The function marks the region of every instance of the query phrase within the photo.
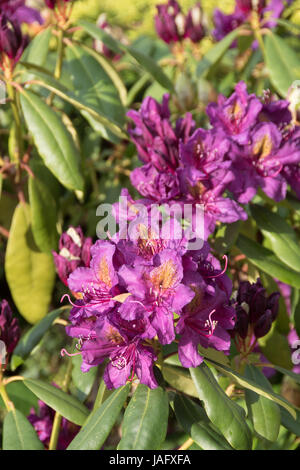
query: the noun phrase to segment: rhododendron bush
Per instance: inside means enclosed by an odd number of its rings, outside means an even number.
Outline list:
[[[117,24],[103,11],[95,23],[92,13],[75,20],[72,13],[76,0],[45,0],[38,2],[0,0],[0,252],[1,256],[0,315],[0,409],[2,450],[298,450],[300,431],[300,109],[300,28],[294,21],[298,2],[283,0],[235,0],[231,14],[216,8],[210,16],[198,1],[188,9],[175,0],[157,4],[152,34],[132,34],[139,25]]]

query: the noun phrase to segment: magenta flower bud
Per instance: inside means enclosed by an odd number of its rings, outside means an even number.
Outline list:
[[[95,40],[93,44],[94,49],[98,52],[103,55],[107,58],[116,61],[120,59],[120,54],[117,54],[109,48],[100,40]],[[97,21],[97,26],[104,31],[109,34],[112,35],[112,29],[106,19],[106,14],[104,13],[105,14],[101,14]]]
[[[255,2],[251,0],[236,0],[236,5],[237,9],[241,11],[243,14],[248,15],[254,10],[261,14],[262,10],[266,7],[266,0],[259,0]]]
[[[46,6],[48,6],[48,8],[53,9],[55,8],[57,4],[64,2],[66,3],[72,0],[45,0]]]
[[[7,301],[3,299],[0,303],[0,340],[4,342],[6,348],[6,352],[9,356],[13,352],[20,338],[20,333],[19,324],[17,319],[13,317],[11,309]]]
[[[204,28],[202,23],[202,19],[203,15],[202,10],[200,3],[197,3],[194,7],[189,10],[186,20],[185,29],[185,37],[189,38],[192,42],[196,43],[203,39],[204,35]]]
[[[76,268],[89,266],[90,260],[90,248],[92,244],[92,238],[84,238],[81,227],[73,228],[75,227],[70,227],[67,232],[63,233],[59,242],[59,253],[53,252],[54,260],[59,277],[66,286],[68,285],[67,280],[69,276]]]
[[[7,56],[16,63],[20,58],[28,42],[27,38],[22,35],[21,29],[19,24],[16,20],[10,19],[4,14],[0,14],[0,54],[3,55],[3,54]]]
[[[273,319],[272,318],[272,312],[268,309],[259,319],[255,325],[254,328],[254,333],[256,337],[256,338],[260,338],[264,336],[270,331],[272,324]]]
[[[157,5],[158,14],[155,17],[155,26],[158,36],[164,41],[168,44],[181,41],[183,39],[185,31],[185,18],[183,14],[179,5],[176,0],[169,0],[167,4]]]

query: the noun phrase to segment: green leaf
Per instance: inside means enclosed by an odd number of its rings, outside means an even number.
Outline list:
[[[282,425],[288,429],[291,432],[295,434],[300,437],[300,411],[297,411],[297,415],[295,420],[283,407],[280,407],[281,417],[281,421]]]
[[[193,397],[198,397],[197,391],[193,381],[190,376],[189,372],[185,369],[181,367],[175,367],[171,365],[164,363],[162,369],[162,373],[164,378],[172,387]]]
[[[280,417],[280,410],[278,405],[272,401],[255,393],[247,388],[245,393],[245,397],[248,410],[250,416],[255,430],[259,436],[266,439],[271,442],[276,442],[279,432],[281,418]],[[273,392],[272,387],[267,379],[259,369],[252,365],[247,365],[245,371],[246,378],[250,379],[259,385]]]
[[[237,246],[247,257],[254,265],[271,276],[275,277],[281,281],[286,283],[296,288],[300,288],[300,274],[297,272],[289,268],[284,264],[275,256],[273,252],[252,240],[248,238],[243,235],[239,235],[237,242]]]
[[[46,315],[51,298],[55,275],[53,257],[39,251],[34,242],[31,227],[30,208],[28,204],[20,203],[16,208],[13,217],[7,247],[5,259],[5,272],[7,281],[14,301],[22,316],[30,323],[36,323]]]
[[[35,430],[28,420],[21,412],[17,410],[10,411],[5,417],[3,425],[3,450],[44,450],[44,447],[42,443],[39,439]]]
[[[87,372],[82,372],[81,369],[82,359],[80,355],[72,357],[73,366],[72,373],[72,379],[75,386],[77,390],[77,395],[80,401],[84,401],[87,398],[91,391],[96,378],[98,369],[97,367],[93,367]]]
[[[118,417],[130,390],[130,385],[128,384],[125,386],[121,387],[114,391],[110,397],[98,408],[91,413],[89,419],[78,434],[69,445],[68,450],[99,450],[105,441]]]
[[[197,77],[202,76],[206,72],[215,64],[218,62],[229,48],[234,40],[238,37],[240,30],[241,29],[237,28],[231,32],[215,45],[205,54],[199,63],[197,67]]]
[[[210,360],[213,366],[222,373],[228,376],[236,383],[246,389],[251,390],[264,397],[268,398],[278,404],[282,406],[294,417],[296,417],[296,412],[293,406],[286,399],[262,386],[257,384],[250,379],[246,378],[242,376],[238,373],[226,366],[222,365]]]
[[[292,369],[293,365],[291,359],[291,351],[289,343],[287,337],[276,330],[275,324],[273,324],[271,329],[268,334],[258,340],[260,349],[263,354],[272,364],[280,366],[287,369]]]
[[[47,314],[44,318],[31,328],[22,336],[14,350],[11,361],[12,371],[25,360],[36,346],[37,346],[45,334],[51,326],[56,318],[60,316],[68,307],[62,307]]]
[[[266,65],[269,71],[271,81],[277,92],[286,97],[289,88],[295,80],[300,79],[300,67],[298,55],[287,43],[284,39],[272,33],[266,35],[265,44]]]
[[[76,398],[49,384],[40,380],[28,378],[24,380],[24,383],[37,397],[64,417],[70,421],[80,426],[83,425],[89,415],[89,410]]]
[[[208,419],[203,409],[194,402],[182,395],[176,394],[174,402],[174,410],[179,423],[187,434],[204,450],[228,450],[232,449],[224,438],[210,427]]]
[[[25,386],[21,380],[17,380],[6,385],[6,390],[8,394],[9,398],[17,409],[26,416],[28,416],[33,408],[37,411],[38,405],[38,400],[36,396]],[[5,404],[0,396],[0,407],[5,408]]]
[[[70,72],[74,90],[72,94],[82,103],[90,108],[94,109],[99,114],[120,127],[123,127],[125,122],[125,109],[120,100],[119,94],[112,81],[100,64],[90,52],[76,45],[70,44],[66,50],[66,54],[68,61],[67,65]],[[95,130],[99,131],[104,138],[110,139],[110,133],[105,130],[102,124],[92,118],[90,114],[83,110],[81,111],[84,117],[88,120]]]
[[[167,430],[169,407],[167,394],[160,386],[152,390],[143,384],[139,384],[125,412],[122,428],[122,438],[118,446],[118,450],[156,450],[160,448],[166,436]]]
[[[290,225],[280,216],[259,205],[251,205],[251,213],[258,226],[262,231],[265,237],[270,241],[273,251],[280,260],[294,270],[300,272],[300,246],[296,234]]]
[[[29,198],[31,214],[32,229],[35,241],[40,250],[46,253],[50,253],[57,248],[58,237],[57,228],[56,230],[57,214],[56,203],[51,193],[43,182],[37,178],[29,177]]]
[[[23,91],[20,98],[23,111],[27,126],[33,137],[36,146],[40,155],[43,159],[45,164],[48,168],[64,186],[71,190],[83,190],[83,180],[79,170],[79,166],[80,156],[71,136],[63,124],[60,116],[47,105],[43,100],[33,93],[29,91]]]
[[[103,30],[99,28],[94,24],[88,22],[84,20],[80,20],[78,25],[82,26],[85,31],[95,39],[102,41],[111,49],[116,53],[126,52],[130,55],[140,64],[142,68],[146,71],[159,83],[165,88],[172,92],[175,90],[171,81],[165,74],[160,66],[150,57],[144,54],[140,51],[131,46],[126,46],[122,43],[118,42]]]
[[[252,443],[251,434],[245,420],[245,413],[243,409],[229,398],[222,389],[207,366],[203,362],[199,367],[190,369],[191,374],[198,392],[199,399],[203,401],[205,410],[210,420],[219,430],[234,449],[242,450],[251,449]]]
[[[29,43],[29,44],[25,49],[20,61],[17,66],[17,70],[22,69],[23,65],[22,62],[26,62],[36,66],[43,67],[46,63],[48,55],[51,36],[51,29],[52,28],[48,27],[35,36]],[[30,70],[27,74],[27,72],[22,76],[22,80],[25,81],[30,80],[34,78],[34,74]]]

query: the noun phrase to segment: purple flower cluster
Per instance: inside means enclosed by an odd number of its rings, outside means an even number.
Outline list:
[[[292,124],[292,116],[289,110],[289,102],[284,100],[276,100],[267,92],[260,98],[253,94],[248,94],[245,82],[238,82],[233,93],[229,98],[220,95],[217,103],[208,104],[207,113],[211,125],[210,129],[195,129],[190,113],[176,122],[175,127],[171,124],[168,103],[169,95],[164,96],[162,105],[158,104],[152,97],[147,97],[142,104],[140,111],[130,111],[128,115],[136,126],[129,129],[130,137],[136,145],[139,157],[144,165],[131,173],[131,182],[145,199],[143,203],[156,202],[160,204],[167,202],[202,204],[204,208],[205,230],[205,239],[213,232],[217,221],[228,223],[246,219],[247,215],[238,203],[246,204],[254,197],[259,187],[272,199],[279,201],[285,198],[288,182],[298,194],[300,190],[300,171],[298,166],[300,161],[300,127]]]
[[[18,62],[24,50],[28,43],[27,37],[22,35],[21,27],[19,23],[15,17],[9,17],[4,13],[0,13],[0,49],[1,67],[3,68],[7,58],[13,63]]]
[[[26,0],[0,0],[0,10],[1,14],[4,14],[12,20],[17,21],[19,24],[24,23],[28,23],[28,24],[36,22],[42,24],[43,20],[38,10],[35,9],[26,5]]]
[[[194,5],[188,12],[186,16],[183,13],[180,6],[176,0],[170,0],[165,4],[157,5],[158,14],[155,17],[155,27],[159,37],[168,44],[179,42],[188,37],[193,43],[198,43],[203,38],[205,33],[203,23],[203,14],[201,6],[199,2]]]
[[[141,382],[154,389],[157,385],[153,370],[153,364],[157,357],[159,346],[172,343],[178,334],[180,360],[185,367],[195,367],[204,360],[198,353],[198,345],[228,352],[231,338],[229,331],[234,327],[235,319],[234,309],[230,306],[231,282],[221,269],[219,262],[211,255],[207,242],[201,250],[187,251],[187,243],[185,239],[163,237],[164,225],[161,238],[148,228],[147,222],[140,221],[136,228],[137,236],[130,235],[125,239],[118,234],[109,241],[97,241],[91,248],[91,261],[89,267],[79,267],[68,278],[68,287],[80,297],[73,305],[70,315],[71,325],[67,327],[67,334],[79,340],[78,347],[82,356],[82,370],[87,371],[93,366],[101,364],[105,359],[109,360],[103,376],[108,389],[119,387],[136,376]]]
[[[284,7],[284,2],[281,0],[272,0],[268,2],[267,0],[259,0],[255,2],[251,0],[236,0],[236,4],[234,13],[227,15],[217,8],[214,13],[214,20],[215,28],[213,31],[213,35],[215,40],[219,41],[232,31],[244,23],[250,21],[254,14],[257,16],[260,25],[264,28],[274,28],[276,25],[276,21],[282,14]]]
[[[39,400],[38,404],[39,408],[37,413],[33,407],[28,418],[29,422],[32,424],[37,433],[40,440],[44,445],[47,450],[49,446],[55,414],[55,411],[43,402]],[[58,442],[57,445],[57,450],[65,450],[74,438],[80,429],[79,427],[73,423],[69,422],[66,418],[62,418]]]

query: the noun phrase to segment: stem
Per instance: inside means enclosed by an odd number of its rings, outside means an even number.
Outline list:
[[[10,400],[6,391],[6,389],[3,383],[1,383],[0,386],[0,395],[2,398],[8,412],[12,411],[14,410],[14,406],[12,402]]]
[[[62,416],[57,412],[55,414],[50,440],[49,446],[49,450],[56,450],[57,445],[59,437],[59,435],[61,427]],[[71,375],[73,366],[71,359],[68,363],[67,371],[65,377],[62,387],[62,391],[66,392],[68,391],[68,387],[71,379]]]
[[[64,32],[62,29],[58,31],[57,38],[58,43],[57,52],[57,58],[56,65],[54,73],[54,79],[59,80],[61,76],[62,70],[63,59],[64,51]],[[52,91],[48,99],[48,103],[51,107],[55,95]]]
[[[178,450],[186,450],[190,448],[194,442],[195,441],[191,438],[189,438],[183,445],[178,448]]]
[[[16,96],[16,92],[15,88],[10,84],[12,83],[7,82],[7,92],[8,96],[10,99],[10,103],[13,114],[16,131],[16,140],[17,144],[16,153],[16,161],[18,168],[19,166],[23,149],[22,133],[21,120],[20,115],[17,104]],[[20,175],[19,171],[17,171],[16,182],[20,182]]]

